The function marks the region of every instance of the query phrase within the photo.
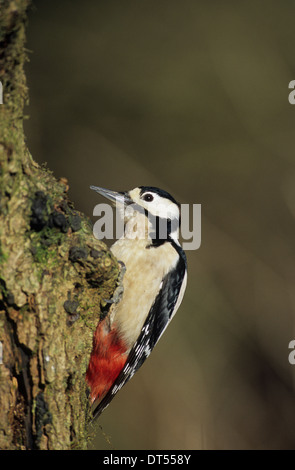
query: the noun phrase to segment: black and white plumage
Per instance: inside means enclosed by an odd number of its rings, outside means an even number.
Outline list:
[[[106,349],[101,347],[113,335],[118,343],[111,342],[112,347],[118,344],[118,348],[110,354],[109,367],[111,371],[114,362],[124,357],[123,366],[114,367],[113,381],[104,387],[98,386],[99,393],[93,392],[92,397],[94,404],[94,417],[99,416],[115,395],[130,379],[146,360],[164,332],[177,310],[182,300],[186,286],[187,276],[187,267],[186,256],[178,241],[178,234],[180,215],[179,205],[169,193],[158,188],[143,186],[130,191],[117,193],[101,188],[91,188],[120,205],[122,210],[131,205],[132,211],[124,212],[125,234],[111,248],[116,257],[125,264],[126,272],[123,281],[124,292],[121,302],[112,306],[105,328],[98,327],[96,354],[93,350],[87,374],[87,380],[91,389],[95,389],[94,381],[105,381],[102,363],[97,357]],[[161,230],[161,225],[166,227],[166,231]],[[91,359],[93,364],[91,369]]]

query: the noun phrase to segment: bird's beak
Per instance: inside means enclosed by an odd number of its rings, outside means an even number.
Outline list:
[[[107,189],[99,187],[94,186],[90,186],[90,190],[91,189],[97,192],[114,203],[118,203],[124,205],[129,205],[131,201],[129,196],[127,192],[117,192]]]

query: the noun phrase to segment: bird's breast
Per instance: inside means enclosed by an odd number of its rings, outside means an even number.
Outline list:
[[[136,240],[120,239],[112,246],[111,250],[119,261],[123,261],[126,267],[126,272],[123,281],[124,292],[122,300],[116,305],[113,311],[113,322],[115,326],[120,332],[126,344],[131,348],[140,334],[141,329],[147,317],[153,303],[160,289],[163,278],[176,264],[178,260],[178,254],[171,244],[167,242],[160,246],[155,248],[146,249],[146,240]]]

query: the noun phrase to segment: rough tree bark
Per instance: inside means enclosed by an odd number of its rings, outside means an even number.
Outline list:
[[[24,49],[26,18],[29,0],[0,0],[0,79],[3,86],[3,102],[0,106],[0,449],[56,449],[87,448],[87,424],[91,415],[85,380],[85,374],[91,350],[93,333],[103,309],[103,299],[110,298],[115,287],[119,271],[117,262],[105,245],[94,239],[90,222],[84,215],[76,211],[67,196],[68,187],[65,180],[56,181],[51,172],[35,163],[26,147],[23,129],[23,110],[27,95],[27,91],[23,66],[26,59],[26,53]]]

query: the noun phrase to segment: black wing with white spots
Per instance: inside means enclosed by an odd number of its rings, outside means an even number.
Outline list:
[[[140,334],[130,352],[125,365],[112,386],[104,398],[97,406],[93,413],[93,417],[96,419],[109,404],[115,395],[132,377],[148,357],[169,323],[174,312],[184,279],[186,270],[186,258],[182,249],[177,244],[177,250],[180,255],[176,268],[165,276],[155,301],[143,326]]]

